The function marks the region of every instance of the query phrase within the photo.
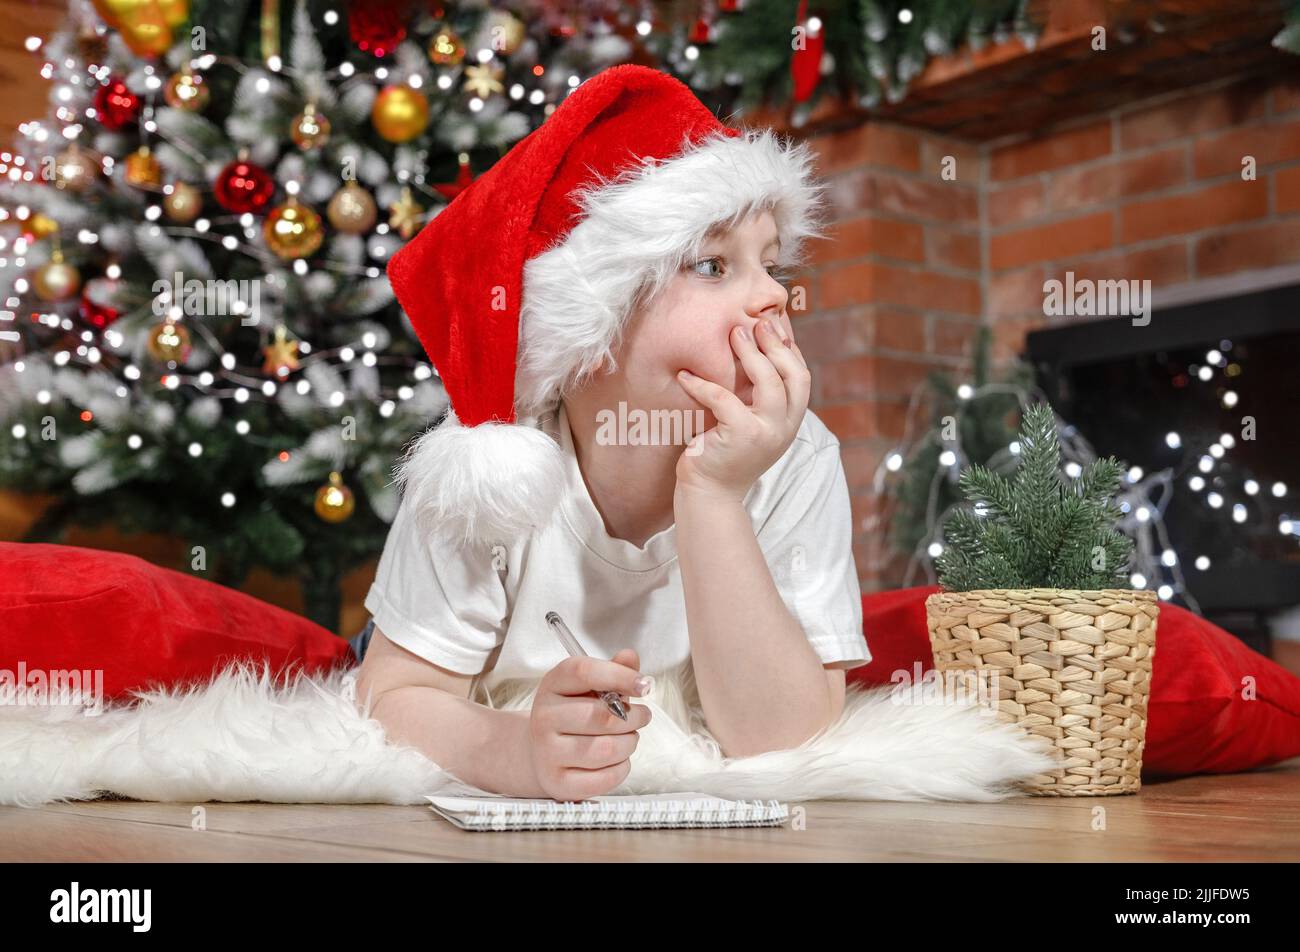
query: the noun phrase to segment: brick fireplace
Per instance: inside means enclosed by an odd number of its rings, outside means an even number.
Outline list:
[[[815,243],[806,273],[796,282],[808,287],[808,309],[793,316],[800,345],[814,370],[813,409],[840,438],[856,521],[855,550],[865,591],[899,584],[894,565],[871,571],[863,525],[877,503],[870,486],[879,463],[902,437],[908,400],[933,368],[962,372],[968,366],[974,331],[982,321],[992,329],[999,362],[1022,352],[1026,333],[1057,319],[1044,317],[1043,282],[1072,271],[1077,278],[1150,280],[1157,306],[1212,297],[1229,288],[1252,289],[1300,282],[1300,65],[1287,73],[1219,80],[982,142],[884,121],[811,136],[834,210],[830,241]],[[1242,174],[1252,159],[1254,178]]]

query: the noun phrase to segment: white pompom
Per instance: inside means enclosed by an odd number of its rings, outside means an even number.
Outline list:
[[[564,493],[566,480],[563,453],[555,440],[538,428],[517,424],[487,423],[465,428],[450,409],[442,424],[419,437],[403,456],[397,467],[397,481],[406,501],[414,507],[417,524],[425,532],[442,536],[458,544],[509,542],[549,525]]]

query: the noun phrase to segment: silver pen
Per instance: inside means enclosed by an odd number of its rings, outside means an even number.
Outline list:
[[[545,617],[547,622],[555,632],[571,656],[580,657],[589,657],[588,653],[584,650],[558,614],[550,610]],[[628,717],[618,693],[613,691],[598,692],[600,697],[615,715],[626,721]]]

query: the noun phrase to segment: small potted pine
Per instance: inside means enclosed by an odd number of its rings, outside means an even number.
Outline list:
[[[1120,514],[1112,499],[1124,468],[1114,457],[1092,461],[1075,480],[1063,476],[1053,410],[1046,402],[1026,408],[1021,423],[1019,468],[1010,480],[976,464],[963,470],[959,483],[963,496],[975,505],[956,510],[944,526],[945,547],[935,564],[943,591],[926,599],[927,619],[937,672],[973,671],[997,685],[999,716],[1049,740],[1060,755],[1060,767],[1020,785],[1030,795],[1075,796],[1126,794],[1138,792],[1159,604],[1153,592],[1133,589],[1127,578],[1133,542],[1115,528]]]

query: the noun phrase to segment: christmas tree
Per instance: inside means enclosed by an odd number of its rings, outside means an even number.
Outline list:
[[[1077,479],[1067,482],[1061,478],[1061,455],[1054,412],[1049,404],[1039,403],[1025,410],[1020,437],[1020,465],[1012,481],[975,463],[961,473],[960,488],[975,507],[955,510],[944,527],[948,543],[936,563],[941,584],[950,591],[997,589],[1051,588],[1085,590],[1128,588],[1127,570],[1133,547],[1132,540],[1115,529],[1121,514],[1110,498],[1118,489],[1126,467],[1113,457],[1093,460]]]
[[[186,570],[236,585],[254,565],[301,577],[310,615],[330,627],[337,625],[339,577],[381,550],[398,503],[391,471],[406,442],[442,418],[447,398],[384,277],[386,259],[427,220],[548,115],[579,78],[627,58],[628,44],[607,27],[573,37],[573,21],[541,3],[516,3],[514,14],[473,2],[445,8],[382,0],[352,3],[154,2],[126,5],[75,0],[63,32],[27,43],[52,86],[49,117],[24,124],[14,153],[5,153],[4,211],[0,211],[0,485],[59,497],[27,538],[55,542],[69,525],[113,524],[123,530],[161,532],[187,539]],[[612,18],[618,4],[587,4],[586,14]]]

